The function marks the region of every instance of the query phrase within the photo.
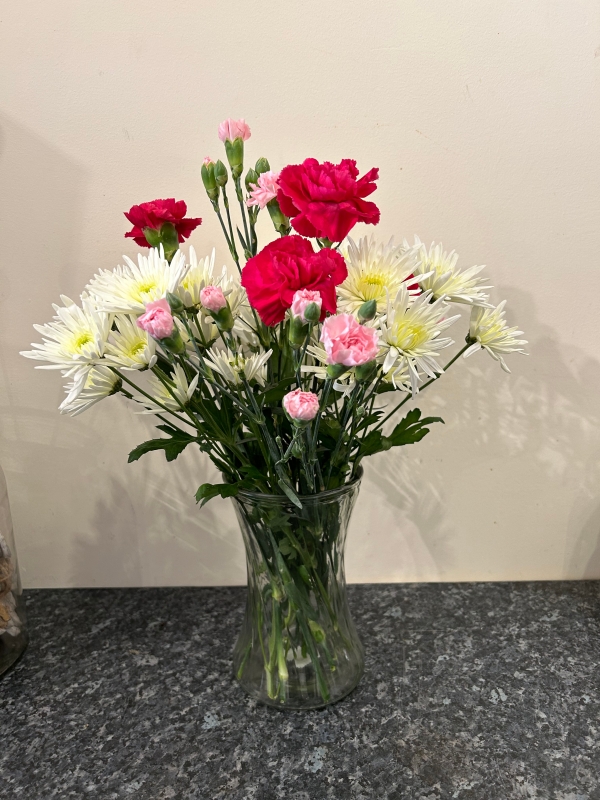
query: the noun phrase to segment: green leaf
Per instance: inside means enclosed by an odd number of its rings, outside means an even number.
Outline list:
[[[418,409],[412,409],[403,420],[398,423],[390,435],[391,446],[401,446],[418,442],[429,432],[428,426],[434,423],[439,422],[444,423],[443,419],[439,417],[428,417],[421,419],[421,411]]]
[[[237,495],[241,487],[239,483],[225,484],[215,484],[205,483],[200,486],[195,495],[196,501],[201,503],[201,507],[210,500],[217,496],[224,498],[232,497]]]
[[[380,430],[373,430],[363,440],[359,449],[358,457],[361,458],[375,454],[390,449],[392,445],[388,437],[383,436]]]
[[[163,450],[167,461],[174,461],[182,451],[190,444],[197,441],[197,438],[166,425],[162,425],[157,428],[168,434],[170,438],[162,438],[149,440],[139,445],[130,452],[128,459],[128,464],[136,461],[143,455],[149,452],[159,450]]]

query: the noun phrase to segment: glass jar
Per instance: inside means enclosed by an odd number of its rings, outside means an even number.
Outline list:
[[[6,483],[4,475],[0,467],[0,676],[21,656],[28,642],[25,612],[19,573]]]
[[[351,483],[321,494],[301,497],[302,508],[297,508],[286,496],[268,495],[241,491],[233,500],[245,543],[247,560],[248,588],[245,618],[233,655],[234,675],[246,692],[261,702],[284,709],[307,709],[321,707],[341,699],[357,685],[364,668],[363,649],[350,614],[347,598],[344,567],[344,548],[349,520],[359,489],[360,477]]]

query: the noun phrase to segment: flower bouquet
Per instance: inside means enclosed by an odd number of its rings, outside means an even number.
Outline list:
[[[354,688],[363,670],[362,649],[348,609],[344,573],[344,543],[365,457],[420,441],[441,418],[423,416],[418,408],[391,422],[403,405],[442,375],[459,358],[485,349],[506,371],[505,354],[524,351],[520,331],[506,326],[503,304],[491,306],[478,266],[460,271],[456,254],[436,245],[426,248],[421,241],[381,244],[372,238],[348,238],[356,223],[378,224],[381,212],[369,198],[376,189],[377,168],[360,177],[354,160],[320,163],[312,158],[274,172],[264,157],[244,173],[244,149],[251,132],[244,120],[227,120],[218,127],[226,160],[203,160],[201,178],[238,274],[215,268],[215,254],[199,259],[193,247],[186,253],[179,247],[202,222],[188,216],[184,201],[159,200],[135,206],[125,215],[133,227],[126,235],[146,250],[136,259],[94,275],[77,303],[63,296],[52,321],[36,328],[44,340],[22,355],[45,362],[40,369],[59,369],[68,381],[60,412],[77,415],[103,399],[120,393],[141,413],[155,415],[159,434],[132,450],[129,462],[160,449],[171,462],[188,446],[204,451],[223,476],[222,484],[201,484],[195,498],[202,505],[214,497],[233,498],[247,550],[248,592],[246,615],[234,653],[234,675],[251,695],[269,704],[292,708],[314,708],[339,699]],[[470,307],[471,319],[464,346],[442,365],[441,354],[454,343],[445,333],[461,317],[449,311],[455,303]],[[256,230],[257,217],[266,210],[274,227],[274,240],[259,249]]]

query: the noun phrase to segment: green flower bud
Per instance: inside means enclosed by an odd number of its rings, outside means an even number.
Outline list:
[[[304,343],[309,331],[309,325],[299,316],[297,317],[293,317],[289,325],[288,340],[293,349],[299,349]]]
[[[358,318],[361,323],[372,320],[375,316],[377,309],[377,302],[374,298],[363,303],[358,310]]]
[[[315,324],[319,321],[321,313],[321,308],[314,302],[310,302],[306,307],[304,311],[304,318],[307,322]]]
[[[248,171],[245,178],[245,184],[247,192],[249,193],[253,190],[251,185],[256,185],[259,177],[256,171],[251,168]]]
[[[164,338],[160,340],[160,344],[167,350],[177,355],[182,354],[185,350],[185,345],[178,329],[174,328],[172,335],[169,337]]]
[[[358,383],[365,382],[371,379],[375,371],[378,363],[374,360],[366,363],[358,366],[355,369],[355,378]]]
[[[185,307],[183,303],[179,297],[171,292],[167,292],[166,297],[167,301],[169,304],[172,314],[178,314],[184,311]]]
[[[270,170],[270,166],[268,160],[262,157],[257,160],[255,167],[255,170],[259,175]]]
[[[206,192],[211,200],[216,200],[219,195],[219,189],[216,182],[215,175],[215,162],[204,162],[201,168],[201,176]]]
[[[235,179],[239,178],[243,170],[244,146],[244,141],[240,136],[232,141],[228,139],[225,140],[225,146],[227,158],[231,169],[233,178]]]
[[[228,181],[228,174],[227,169],[222,161],[218,160],[214,166],[214,174],[216,183],[220,188],[226,185]]]
[[[234,320],[229,305],[227,305],[217,312],[211,313],[211,314],[218,329],[223,332],[230,332],[234,326]]]
[[[336,379],[340,377],[350,368],[342,364],[329,364],[326,371],[327,373],[327,377],[331,379]]]
[[[147,227],[142,230],[146,239],[146,240],[151,247],[155,248],[159,246],[161,242],[160,233],[158,230],[151,228]]]
[[[275,198],[268,202],[267,207],[276,231],[283,235],[288,235],[291,229],[289,218],[282,213],[277,200]]]

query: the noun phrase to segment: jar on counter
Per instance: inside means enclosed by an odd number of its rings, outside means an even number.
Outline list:
[[[25,611],[16,553],[8,495],[4,474],[0,467],[0,676],[21,656],[27,645],[28,639]]]

